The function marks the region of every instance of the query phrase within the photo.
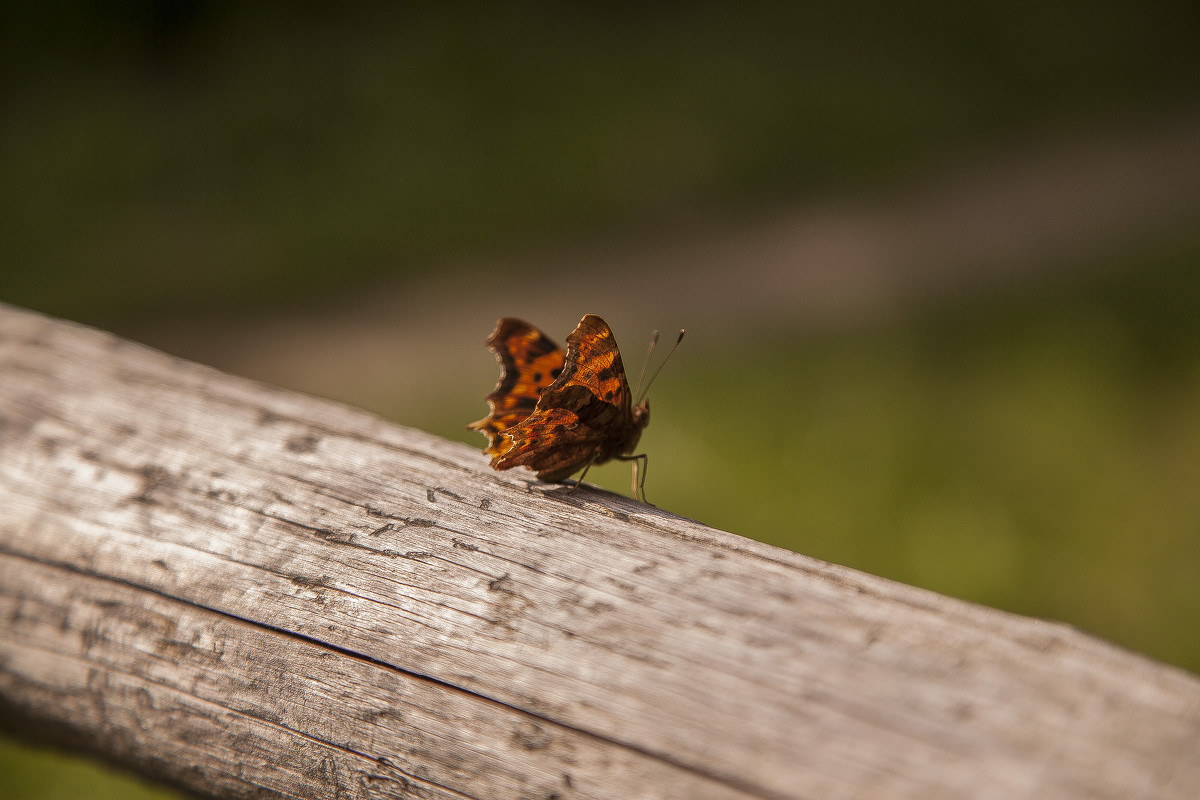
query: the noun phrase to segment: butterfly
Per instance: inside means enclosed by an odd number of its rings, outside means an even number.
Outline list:
[[[614,459],[633,462],[632,494],[645,502],[644,482],[649,457],[645,454],[632,455],[650,415],[648,399],[635,404],[613,332],[600,316],[588,314],[568,337],[566,353],[539,329],[517,318],[501,318],[486,343],[498,359],[502,371],[496,387],[487,397],[491,413],[466,427],[482,432],[489,440],[483,454],[492,456],[491,466],[499,471],[526,465],[543,481],[561,482],[582,469],[581,482],[590,466]]]

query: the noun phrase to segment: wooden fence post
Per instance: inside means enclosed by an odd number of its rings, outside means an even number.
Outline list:
[[[1065,798],[1200,797],[1200,679],[1057,624],[994,611],[764,545],[607,493],[537,484],[529,474],[492,472],[479,452],[338,405],[231,377],[80,326],[0,305],[0,711],[10,732],[36,730],[192,791],[227,797],[500,798]]]

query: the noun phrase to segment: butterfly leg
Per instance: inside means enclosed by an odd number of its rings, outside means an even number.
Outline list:
[[[633,466],[631,491],[635,499],[647,503],[644,486],[648,469],[648,455],[644,453],[632,456],[617,456],[618,460],[625,461],[633,461]],[[641,469],[639,474],[638,463],[641,462]]]
[[[592,461],[591,459],[584,468],[582,473],[576,482],[568,491],[573,493],[579,489],[583,485],[583,481],[595,460],[593,455]]]

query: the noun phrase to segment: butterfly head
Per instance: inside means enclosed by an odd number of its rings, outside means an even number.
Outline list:
[[[622,452],[628,454],[633,452],[640,438],[642,431],[649,424],[650,411],[648,399],[644,399],[640,404],[631,408],[632,423],[629,428],[621,449]]]
[[[650,414],[649,398],[643,399],[640,404],[632,408],[633,427],[640,431],[648,425]]]

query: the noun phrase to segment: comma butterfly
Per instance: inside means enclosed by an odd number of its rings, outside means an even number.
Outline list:
[[[631,455],[649,419],[649,400],[634,404],[619,351],[611,329],[601,317],[588,314],[568,337],[566,353],[534,326],[515,318],[502,318],[485,344],[494,352],[501,366],[500,380],[487,398],[491,411],[488,416],[466,427],[482,432],[490,440],[484,454],[492,456],[491,466],[498,470],[527,465],[541,481],[560,482],[582,469],[581,482],[590,466],[611,460],[634,461],[632,493],[645,502],[644,482],[648,459],[646,454]],[[650,343],[651,352],[658,335],[656,331]],[[642,466],[639,479],[638,461]]]

